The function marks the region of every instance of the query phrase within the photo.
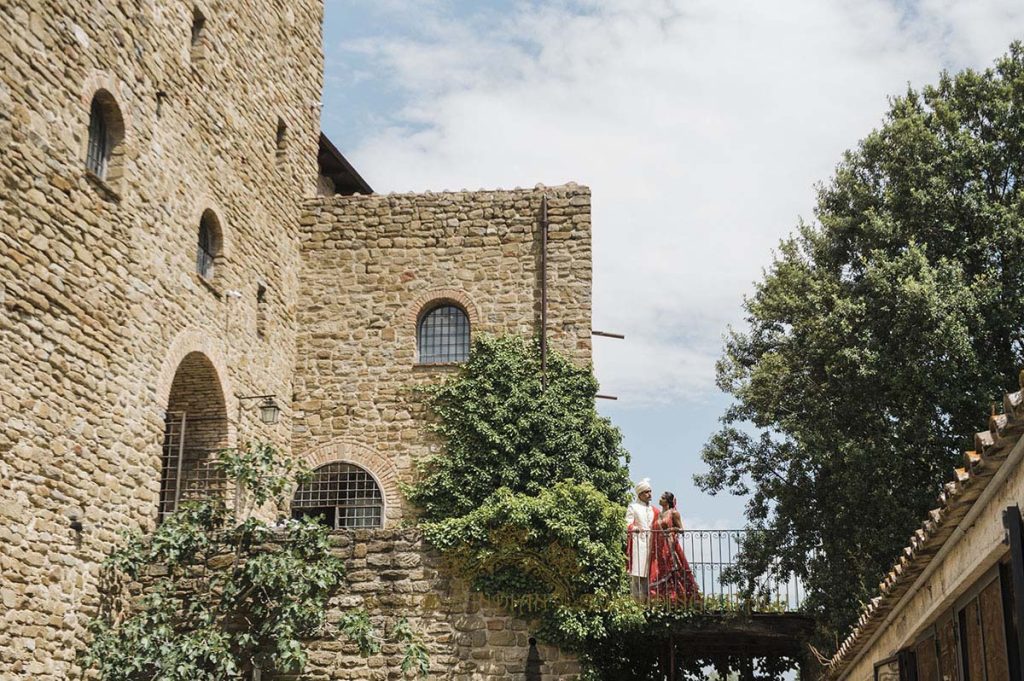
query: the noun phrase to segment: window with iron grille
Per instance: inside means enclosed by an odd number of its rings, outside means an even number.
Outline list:
[[[380,489],[373,477],[365,470],[356,465],[345,463],[331,463],[316,469],[308,480],[300,484],[294,495],[291,506],[293,518],[312,517],[332,528],[368,528],[381,527],[383,523],[383,497]]]
[[[468,358],[470,345],[470,327],[468,317],[464,310],[450,303],[444,303],[429,310],[420,320],[418,332],[418,348],[419,364],[433,364],[463,362]]]
[[[182,412],[173,412],[167,414],[163,441],[158,519],[160,523],[176,510],[182,502],[211,502],[225,499],[228,491],[227,477],[222,466],[217,465],[215,453],[224,440],[227,420],[220,416],[189,416]]]
[[[110,149],[107,121],[103,108],[98,98],[94,98],[91,103],[87,155],[86,163],[87,169],[101,179],[105,179],[107,171]]]
[[[212,280],[214,273],[214,267],[217,250],[218,237],[212,217],[206,212],[200,222],[196,263],[196,272],[205,279]]]

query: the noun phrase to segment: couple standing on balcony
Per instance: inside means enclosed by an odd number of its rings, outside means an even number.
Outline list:
[[[635,488],[637,500],[628,505],[626,515],[628,568],[633,598],[642,602],[657,600],[675,603],[695,601],[700,598],[698,587],[683,548],[681,536],[683,526],[674,495],[666,490],[659,499],[661,511],[651,506],[652,490],[649,480],[645,478]]]

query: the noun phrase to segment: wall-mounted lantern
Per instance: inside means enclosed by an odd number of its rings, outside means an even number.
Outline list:
[[[277,423],[281,411],[275,400],[276,395],[256,395],[252,396],[239,396],[239,410],[241,410],[241,402],[245,400],[250,400],[257,399],[262,400],[259,405],[260,418],[263,423],[269,425],[273,425]]]
[[[272,425],[277,424],[280,412],[280,409],[272,397],[267,397],[260,405],[261,420],[268,425]]]

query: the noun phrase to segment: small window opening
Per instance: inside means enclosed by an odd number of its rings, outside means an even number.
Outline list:
[[[261,338],[265,337],[267,324],[267,287],[262,284],[258,284],[256,299],[257,301],[256,324],[257,335]]]
[[[123,170],[125,127],[121,112],[113,96],[107,90],[98,90],[90,102],[88,135],[85,164],[87,169],[92,175],[111,187],[116,187],[122,176]]]
[[[198,8],[193,8],[193,19],[191,29],[191,47],[194,49],[200,46],[204,37],[204,31],[206,23],[206,18]]]
[[[207,281],[212,281],[214,276],[216,260],[220,254],[221,242],[221,233],[219,224],[215,214],[207,209],[200,220],[196,258],[196,273]]]
[[[279,118],[278,119],[276,134],[276,155],[279,162],[283,160],[285,155],[287,143],[287,127],[283,119]]]
[[[98,97],[94,97],[91,104],[90,113],[87,159],[86,164],[88,169],[100,179],[106,179],[110,153],[110,141],[106,116]]]

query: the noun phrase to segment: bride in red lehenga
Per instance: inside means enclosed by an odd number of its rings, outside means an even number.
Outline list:
[[[672,603],[695,602],[700,600],[699,588],[683,549],[680,533],[683,529],[681,517],[677,509],[674,494],[666,491],[660,498],[659,503],[662,509],[652,527],[653,539],[651,553],[650,578],[650,596],[652,601],[660,600]]]

